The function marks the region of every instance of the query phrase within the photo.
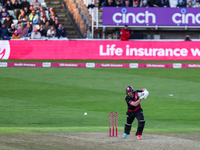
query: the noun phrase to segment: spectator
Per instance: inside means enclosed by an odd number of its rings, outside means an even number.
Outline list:
[[[49,10],[49,12],[47,18],[52,19],[52,15],[53,16],[57,17],[56,11],[52,8],[54,7],[50,7]]]
[[[31,14],[32,10],[34,10],[32,5],[31,4],[29,8],[25,7],[24,6],[25,15],[28,16]]]
[[[44,30],[47,32],[50,28],[52,26],[49,25],[49,21],[46,21],[46,24],[44,26]]]
[[[120,0],[116,0],[116,2],[115,6],[117,7],[121,7],[122,6]]]
[[[41,39],[41,35],[39,31],[38,33],[38,30],[35,28],[31,34],[31,39]]]
[[[139,1],[135,1],[133,7],[139,7],[140,3],[139,5]]]
[[[178,7],[185,7],[183,4],[183,0],[179,0],[177,6]]]
[[[62,24],[59,24],[59,25],[56,31],[56,37],[60,38],[61,37],[66,37],[66,31],[63,27]]]
[[[23,9],[19,15],[18,20],[19,23],[23,22],[26,22],[28,17],[26,16],[24,11]]]
[[[12,36],[13,35],[15,30],[16,30],[15,25],[16,24],[11,24],[11,28],[7,31],[9,31],[9,36]]]
[[[193,7],[196,3],[196,0],[190,0],[186,0],[187,4],[188,4],[189,1],[193,4],[192,5]]]
[[[13,34],[12,35],[12,39],[20,39],[20,36],[18,30],[15,30]]]
[[[132,7],[132,6],[129,1],[130,0],[125,0],[125,2],[123,6],[126,7]]]
[[[32,24],[38,24],[39,16],[39,15],[35,13],[35,10],[32,10],[32,11],[28,18],[31,22],[32,20]]]
[[[21,11],[25,11],[24,10],[22,7],[19,11],[18,9],[16,13],[16,18],[18,18],[21,13]]]
[[[190,0],[187,5],[188,8],[192,8],[193,6],[192,7],[192,2]]]
[[[177,7],[178,3],[178,0],[171,0],[169,1],[170,3],[170,7],[173,8]]]
[[[121,40],[124,41],[128,41],[130,36],[130,31],[128,30],[128,26],[126,25],[123,27],[125,28],[120,31]]]
[[[59,25],[59,20],[57,18],[55,21],[55,26],[54,24],[55,29],[57,29]]]
[[[186,41],[193,41],[191,40],[189,35],[186,35],[185,40]]]
[[[2,40],[10,40],[8,29],[6,28],[5,24],[2,24],[2,26],[0,30],[0,33]]]
[[[141,8],[142,7],[150,7],[148,3],[147,4],[147,0],[143,0]]]
[[[4,20],[3,21],[5,20],[7,15],[10,15],[8,11],[6,9],[4,5],[2,8],[2,11],[0,13],[0,20]]]
[[[192,7],[196,8],[200,8],[200,0],[196,0],[196,4]]]
[[[162,3],[163,7],[170,7],[170,3],[169,0],[162,0]]]
[[[42,36],[46,36],[47,34],[47,33],[44,29],[44,25],[42,24],[41,23],[39,31],[41,35]]]
[[[21,5],[18,0],[15,0],[14,5],[13,3],[14,9],[14,10],[17,9],[21,9]]]
[[[49,30],[47,32],[47,37],[51,38],[49,37],[55,37],[56,35],[56,31],[54,27],[55,26],[51,26]]]
[[[30,7],[30,3],[28,2],[26,1],[28,0],[23,0],[22,4],[21,2],[21,7],[23,8],[27,7],[28,9]]]
[[[24,26],[26,27],[29,34],[32,32],[33,28],[33,27],[30,21],[28,20],[27,19],[27,24]]]
[[[39,14],[39,16],[41,16],[41,12],[45,12],[44,13],[49,20],[48,16],[48,12],[47,14],[44,8],[45,7],[40,7]]]
[[[35,10],[37,6],[41,7],[41,3],[36,0],[32,0],[34,1],[30,4],[34,6],[33,7]]]
[[[49,21],[50,26],[54,26],[55,24],[55,20],[58,19],[54,14],[51,19]]]
[[[114,7],[115,6],[114,1],[116,0],[106,0],[105,7]]]
[[[6,20],[5,18],[4,23],[6,28],[11,28],[11,24],[14,22],[11,20],[9,15],[7,15]]]
[[[26,27],[24,27],[24,23],[22,22],[20,25],[20,27],[18,29],[19,34],[21,38],[23,37],[27,37],[28,36],[28,32]]]
[[[162,1],[160,0],[152,0],[151,3],[152,6],[155,7],[163,7]]]
[[[41,12],[41,16],[39,17],[38,24],[43,24],[44,25],[48,19],[47,18],[44,12]]]
[[[7,0],[6,4],[4,5],[7,10],[14,10],[14,6],[11,2],[10,0]]]

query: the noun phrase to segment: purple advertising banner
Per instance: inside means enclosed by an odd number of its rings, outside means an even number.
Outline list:
[[[162,26],[199,26],[200,24],[200,9],[198,8],[145,8],[125,7],[103,7],[103,16],[102,14],[103,25],[119,25],[140,26],[157,26],[155,25]]]

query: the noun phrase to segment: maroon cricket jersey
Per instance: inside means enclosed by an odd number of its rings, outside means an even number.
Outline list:
[[[136,101],[140,98],[139,97],[137,92],[143,92],[143,90],[137,90],[132,93],[134,94],[133,98],[132,98],[127,95],[125,99],[126,102],[128,106],[128,110],[129,112],[133,112],[139,110],[141,108],[140,103],[138,106],[134,106],[130,105],[131,103],[131,102]]]

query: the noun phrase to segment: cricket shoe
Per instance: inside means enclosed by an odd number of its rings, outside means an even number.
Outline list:
[[[142,136],[141,135],[137,135],[137,139],[140,140],[142,140]]]
[[[126,139],[128,135],[125,133],[124,134],[122,138],[125,139]]]

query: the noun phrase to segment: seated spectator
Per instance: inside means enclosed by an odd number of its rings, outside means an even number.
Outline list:
[[[18,10],[17,10],[16,14],[16,18],[18,18],[22,10],[23,11],[25,10],[22,8]]]
[[[188,0],[185,2],[189,3],[187,2],[191,1],[193,7],[196,3],[196,0]]]
[[[49,20],[48,16],[48,12],[47,14],[44,7],[40,7],[39,14],[39,16],[41,16],[41,12],[45,12],[44,13]]]
[[[0,29],[0,33],[2,40],[10,40],[8,29],[6,28],[5,24],[2,24],[2,27]]]
[[[49,10],[47,18],[50,19],[52,19],[52,15],[53,16],[57,17],[56,11],[52,8],[54,7],[50,7]]]
[[[139,7],[140,3],[139,5],[139,1],[135,1],[133,7]]]
[[[11,2],[10,0],[7,0],[6,4],[4,5],[7,10],[14,10],[14,6]]]
[[[150,7],[148,3],[147,4],[147,0],[143,0],[141,8],[142,7]]]
[[[196,8],[200,8],[200,0],[196,0],[196,4],[192,7]]]
[[[41,16],[39,17],[38,24],[43,24],[44,25],[48,19],[47,18],[44,12],[41,12]]]
[[[59,20],[57,18],[55,21],[55,26],[54,24],[55,29],[57,29],[59,25]]]
[[[49,21],[46,21],[46,24],[44,26],[44,30],[47,32],[50,28],[52,26],[49,25]]]
[[[10,27],[11,29],[11,24],[14,22],[11,20],[9,15],[7,15],[6,19],[4,21],[5,27],[9,29]]]
[[[13,34],[12,35],[12,39],[20,39],[20,36],[18,30],[15,30]]]
[[[0,20],[3,20],[3,22],[6,18],[6,16],[10,15],[8,11],[6,9],[4,5],[2,8],[2,11],[0,13]]]
[[[25,13],[26,16],[29,16],[32,11],[33,10],[26,8],[28,7],[24,7],[23,9]],[[30,7],[31,9],[31,6]]]
[[[191,40],[189,35],[186,35],[185,40],[186,41],[193,41]]]
[[[116,2],[115,6],[117,7],[121,7],[122,6],[120,0],[116,0]]]
[[[15,30],[16,30],[15,24],[11,24],[11,28],[9,30],[8,28],[9,34],[9,36],[12,36],[13,35]]]
[[[129,1],[130,0],[125,0],[125,2],[123,6],[124,7],[132,7],[132,6]]]
[[[41,7],[41,3],[39,2],[37,1],[39,0],[32,0],[34,1],[30,4],[34,6],[33,7],[35,10],[37,6]]]
[[[30,3],[28,2],[26,1],[28,0],[23,0],[22,4],[21,2],[21,7],[23,8],[27,7],[28,9],[30,7]]]
[[[49,21],[50,26],[54,26],[55,25],[55,21],[57,18],[57,17],[53,15],[51,19]]]
[[[114,1],[116,0],[107,0],[105,4],[105,7],[111,7],[115,6],[115,5]]]
[[[19,15],[18,19],[18,23],[25,22],[26,22],[28,17],[26,16],[24,11],[23,9]]]
[[[178,7],[185,7],[183,4],[183,0],[179,0],[177,6]]]
[[[32,32],[33,28],[33,27],[30,21],[28,20],[27,19],[27,24],[24,26],[26,27],[29,34]]]
[[[193,6],[192,7],[192,2],[190,0],[187,5],[187,7],[192,8]]]
[[[7,0],[0,0],[1,5],[0,3],[0,5],[4,6],[6,4]]]
[[[50,37],[55,37],[56,35],[56,31],[54,27],[55,26],[51,26],[49,30],[47,32],[47,37],[52,38]]]
[[[13,3],[14,9],[14,10],[17,9],[21,9],[21,5],[18,0],[15,0],[14,5]]]
[[[19,34],[21,38],[23,37],[27,37],[28,36],[28,32],[26,27],[24,27],[24,24],[23,21],[18,29]]]
[[[44,30],[44,25],[42,24],[41,23],[39,31],[42,37],[43,35],[45,37],[47,35],[47,31]]]
[[[160,0],[152,0],[151,3],[152,6],[155,7],[163,7],[162,1]]]
[[[29,15],[28,20],[32,21],[32,24],[38,24],[39,16],[39,15],[35,13],[35,10],[32,10],[31,14]]]
[[[38,30],[35,28],[31,34],[31,39],[41,39],[41,35],[39,31],[38,33]]]
[[[162,3],[163,7],[170,7],[170,3],[169,0],[162,0]]]
[[[66,31],[63,27],[62,24],[59,24],[59,26],[56,31],[56,37],[61,38],[62,37],[66,37]]]

